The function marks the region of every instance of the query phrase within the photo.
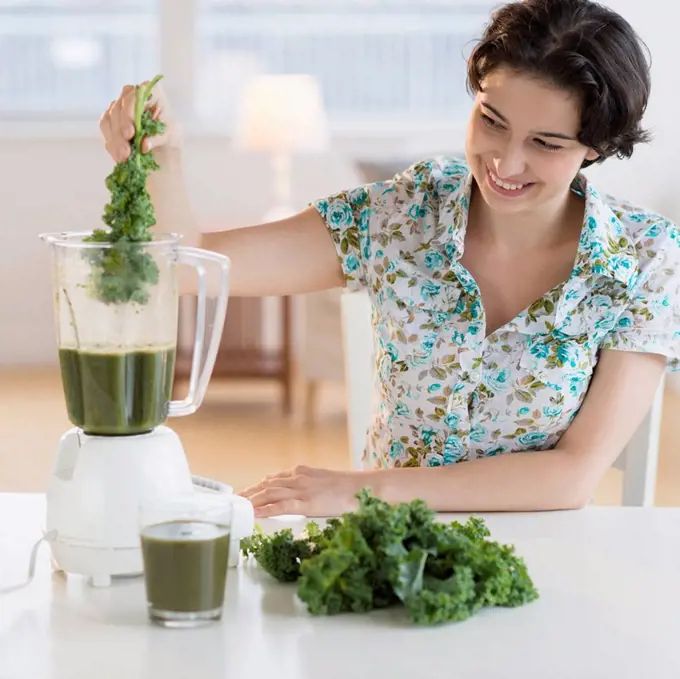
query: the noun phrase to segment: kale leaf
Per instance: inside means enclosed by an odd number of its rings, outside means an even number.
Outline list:
[[[523,560],[515,554],[515,548],[489,540],[490,533],[481,517],[470,517],[465,523],[453,522],[446,524],[437,521],[435,513],[421,500],[391,505],[373,496],[367,488],[357,494],[359,509],[328,521],[323,529],[310,521],[302,535],[296,539],[290,527],[267,536],[258,526],[254,535],[241,541],[242,555],[254,557],[260,567],[280,582],[297,582],[297,594],[312,615],[329,615],[347,612],[364,612],[401,604],[414,624],[425,625],[464,620],[491,606],[514,607],[530,603],[539,597]]]
[[[106,186],[110,193],[110,201],[105,207],[102,219],[109,229],[97,228],[85,240],[89,242],[112,243],[114,247],[89,250],[85,253],[93,267],[91,280],[94,293],[98,299],[107,304],[134,302],[145,305],[149,297],[148,286],[157,284],[159,277],[158,265],[148,251],[141,245],[152,240],[151,228],[156,224],[155,211],[146,185],[148,173],[160,168],[152,153],[142,153],[142,139],[164,132],[165,124],[160,120],[154,120],[146,105],[157,82],[161,79],[160,74],[147,84],[136,86],[134,118],[135,135],[131,145],[131,151],[127,160],[117,164],[106,179]]]

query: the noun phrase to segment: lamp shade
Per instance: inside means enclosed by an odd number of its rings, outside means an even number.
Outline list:
[[[234,142],[237,147],[253,151],[282,152],[318,152],[326,149],[329,141],[328,123],[319,86],[314,77],[304,74],[268,75],[255,77],[246,87],[240,105]]]

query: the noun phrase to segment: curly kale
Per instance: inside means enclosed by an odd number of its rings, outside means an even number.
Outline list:
[[[309,522],[304,535],[299,538],[295,538],[291,529],[283,529],[272,535],[266,535],[257,525],[254,534],[242,539],[240,543],[241,551],[244,556],[253,555],[260,567],[280,582],[295,582],[300,576],[300,563],[322,549],[328,536],[333,532],[334,528],[332,523],[322,530],[315,522]]]
[[[106,180],[106,185],[111,195],[109,203],[105,206],[103,221],[110,229],[96,229],[85,241],[115,244],[112,248],[92,249],[86,253],[93,266],[92,279],[94,294],[104,303],[124,303],[129,302],[146,303],[149,297],[148,286],[157,284],[159,277],[158,265],[141,244],[152,241],[151,227],[156,223],[155,211],[146,185],[148,173],[160,169],[152,153],[143,153],[141,147],[143,138],[156,135],[164,131],[166,125],[162,121],[153,119],[151,111],[145,108],[153,88],[162,76],[158,75],[147,84],[136,86],[134,118],[135,134],[128,159],[116,165]]]
[[[515,554],[514,548],[486,539],[491,535],[480,517],[472,517],[462,524],[456,521],[446,524],[436,521],[436,514],[420,500],[391,505],[373,496],[366,488],[357,495],[359,508],[329,521],[323,530],[312,521],[298,539],[289,527],[267,536],[259,528],[252,537],[241,540],[243,556],[252,555],[264,570],[281,582],[297,582],[297,594],[312,615],[329,615],[346,612],[363,612],[402,604],[414,624],[425,625],[464,620],[491,606],[514,607],[532,602],[539,596],[522,559]]]

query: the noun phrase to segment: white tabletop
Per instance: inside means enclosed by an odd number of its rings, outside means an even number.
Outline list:
[[[43,546],[35,580],[24,589],[0,596],[0,679],[26,679],[207,679],[229,677],[241,679],[360,679],[364,677],[475,679],[663,679],[680,678],[680,509],[658,508],[651,509],[591,507],[575,512],[484,515],[494,539],[515,544],[542,596],[538,601],[518,609],[487,609],[466,622],[431,628],[414,628],[396,611],[313,618],[295,598],[295,586],[277,585],[256,567],[241,565],[229,573],[225,614],[221,624],[197,630],[165,630],[147,622],[143,584],[140,579],[118,581],[109,589],[94,589],[80,579],[51,573],[48,546]],[[30,546],[40,536],[45,501],[41,495],[0,495],[0,588],[23,580]],[[278,528],[295,523],[269,520],[262,525]]]

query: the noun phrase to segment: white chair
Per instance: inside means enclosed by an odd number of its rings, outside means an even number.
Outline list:
[[[374,365],[373,358],[373,336],[371,303],[367,293],[363,292],[342,293],[341,305],[345,379],[348,397],[347,420],[350,439],[351,464],[354,469],[363,468],[362,456],[370,423],[372,408]],[[622,504],[626,506],[652,506],[654,502],[658,459],[660,427],[665,379],[662,379],[650,410],[627,446],[613,465],[623,471],[623,483]]]
[[[345,381],[347,393],[347,421],[350,440],[351,464],[354,469],[362,468],[362,456],[371,419],[374,369],[373,352],[374,347],[371,303],[367,294],[363,292],[346,293],[341,294],[341,312]]]

